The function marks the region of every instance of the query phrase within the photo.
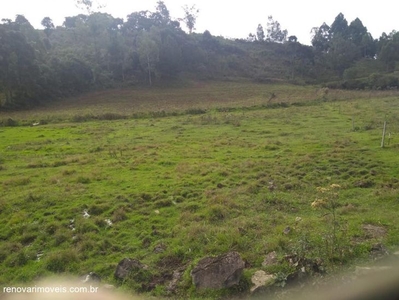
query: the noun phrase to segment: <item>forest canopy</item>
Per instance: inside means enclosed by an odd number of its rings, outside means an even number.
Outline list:
[[[399,33],[393,30],[390,34],[383,33],[379,39],[374,39],[359,18],[348,23],[343,14],[339,14],[331,25],[324,23],[312,30],[312,46],[299,44],[295,35],[290,35],[272,16],[268,16],[265,28],[260,24],[246,39],[229,39],[213,36],[209,31],[194,33],[198,8],[184,6],[184,19],[173,19],[164,1],[158,1],[154,11],[139,11],[128,14],[125,20],[106,13],[95,12],[88,6],[86,14],[66,17],[62,26],[54,26],[50,15],[42,20],[43,29],[35,29],[23,15],[17,15],[14,20],[4,18],[0,25],[0,108],[14,108],[32,106],[92,90],[141,85],[151,86],[156,83],[178,81],[183,78],[208,79],[242,78],[264,82],[272,80],[283,80],[298,83],[323,83],[331,87],[344,88],[368,88],[383,89],[399,86],[396,64],[399,59]],[[188,31],[181,29],[184,24]]]

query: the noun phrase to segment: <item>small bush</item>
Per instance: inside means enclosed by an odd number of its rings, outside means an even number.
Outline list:
[[[85,115],[76,115],[72,117],[72,122],[85,122],[95,119],[93,115],[87,114]]]
[[[209,209],[209,220],[212,221],[220,221],[226,218],[227,216],[227,211],[225,207],[221,205],[212,205]]]
[[[124,207],[118,207],[113,213],[112,217],[112,221],[115,222],[122,221],[127,219],[126,210]]]
[[[65,250],[56,252],[50,254],[45,261],[45,268],[49,271],[53,272],[58,273],[64,272],[70,269],[72,265],[78,262],[79,260],[75,250]]]
[[[77,183],[85,184],[89,184],[91,180],[90,179],[90,178],[82,176],[79,176],[76,181],[77,181]]]
[[[9,119],[3,121],[4,126],[12,127],[17,126],[18,126],[18,121],[15,120],[11,118],[7,118]]]
[[[60,231],[62,232],[57,232],[54,236],[54,245],[57,246],[58,246],[67,241],[71,239],[70,235],[66,232],[64,231]]]
[[[6,265],[10,267],[20,267],[26,265],[29,259],[29,258],[25,253],[23,250],[16,253],[11,253],[13,254],[9,255],[5,262]]]
[[[76,228],[76,230],[77,232],[82,234],[92,232],[97,233],[99,232],[99,228],[89,220],[82,220],[78,225]]]
[[[187,109],[185,112],[186,114],[193,115],[205,114],[206,112],[206,110],[205,109],[195,108],[190,108],[192,109]]]
[[[28,185],[30,182],[30,178],[28,177],[19,177],[11,179],[10,179],[3,182],[3,185],[8,186],[21,186]]]

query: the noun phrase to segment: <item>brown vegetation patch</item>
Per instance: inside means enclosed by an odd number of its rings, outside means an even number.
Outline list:
[[[387,230],[383,227],[370,224],[366,224],[362,226],[362,230],[363,229],[365,233],[367,238],[381,238],[385,236],[387,232]]]

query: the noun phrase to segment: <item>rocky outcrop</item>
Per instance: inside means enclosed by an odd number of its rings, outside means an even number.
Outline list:
[[[269,253],[268,253],[265,258],[263,262],[262,261],[262,266],[267,266],[276,265],[278,262],[277,254],[276,251],[274,251]]]
[[[114,275],[116,279],[120,279],[120,280],[124,279],[128,277],[129,273],[135,270],[139,271],[140,270],[147,270],[149,266],[142,264],[139,260],[135,259],[125,258],[119,262],[115,272]]]
[[[245,267],[245,263],[237,252],[231,252],[215,257],[208,257],[201,259],[191,272],[193,282],[197,289],[207,288],[212,289],[228,288],[239,283],[243,270]]]
[[[182,277],[185,270],[184,268],[180,268],[180,269],[174,271],[172,276],[172,280],[169,283],[166,288],[168,292],[172,294],[176,293],[177,288],[180,281]]]
[[[252,294],[253,293],[260,291],[274,283],[276,278],[275,275],[268,274],[264,271],[260,270],[255,272],[251,279],[251,280],[254,285],[250,290]]]

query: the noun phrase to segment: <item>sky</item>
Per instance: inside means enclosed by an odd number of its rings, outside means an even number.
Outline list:
[[[349,23],[357,17],[362,21],[374,38],[379,38],[383,32],[389,33],[395,29],[399,31],[399,1],[389,0],[380,0],[375,2],[352,0],[337,0],[331,1],[311,0],[207,0],[163,0],[168,8],[173,19],[179,18],[183,16],[182,6],[195,4],[199,11],[195,32],[201,33],[208,29],[212,35],[230,38],[247,38],[250,32],[256,34],[256,29],[259,23],[266,29],[269,14],[281,24],[282,29],[287,29],[289,35],[295,35],[302,44],[311,44],[311,31],[313,27],[318,27],[325,22],[330,25],[341,11]],[[5,4],[1,4],[0,19],[6,18],[14,20],[17,14],[24,15],[35,28],[42,28],[40,22],[45,17],[50,17],[56,26],[61,26],[66,16],[73,16],[84,12],[75,6],[75,0],[0,0]],[[114,17],[126,18],[128,14],[142,10],[155,11],[157,0],[97,0],[106,6],[98,11],[110,13]]]

